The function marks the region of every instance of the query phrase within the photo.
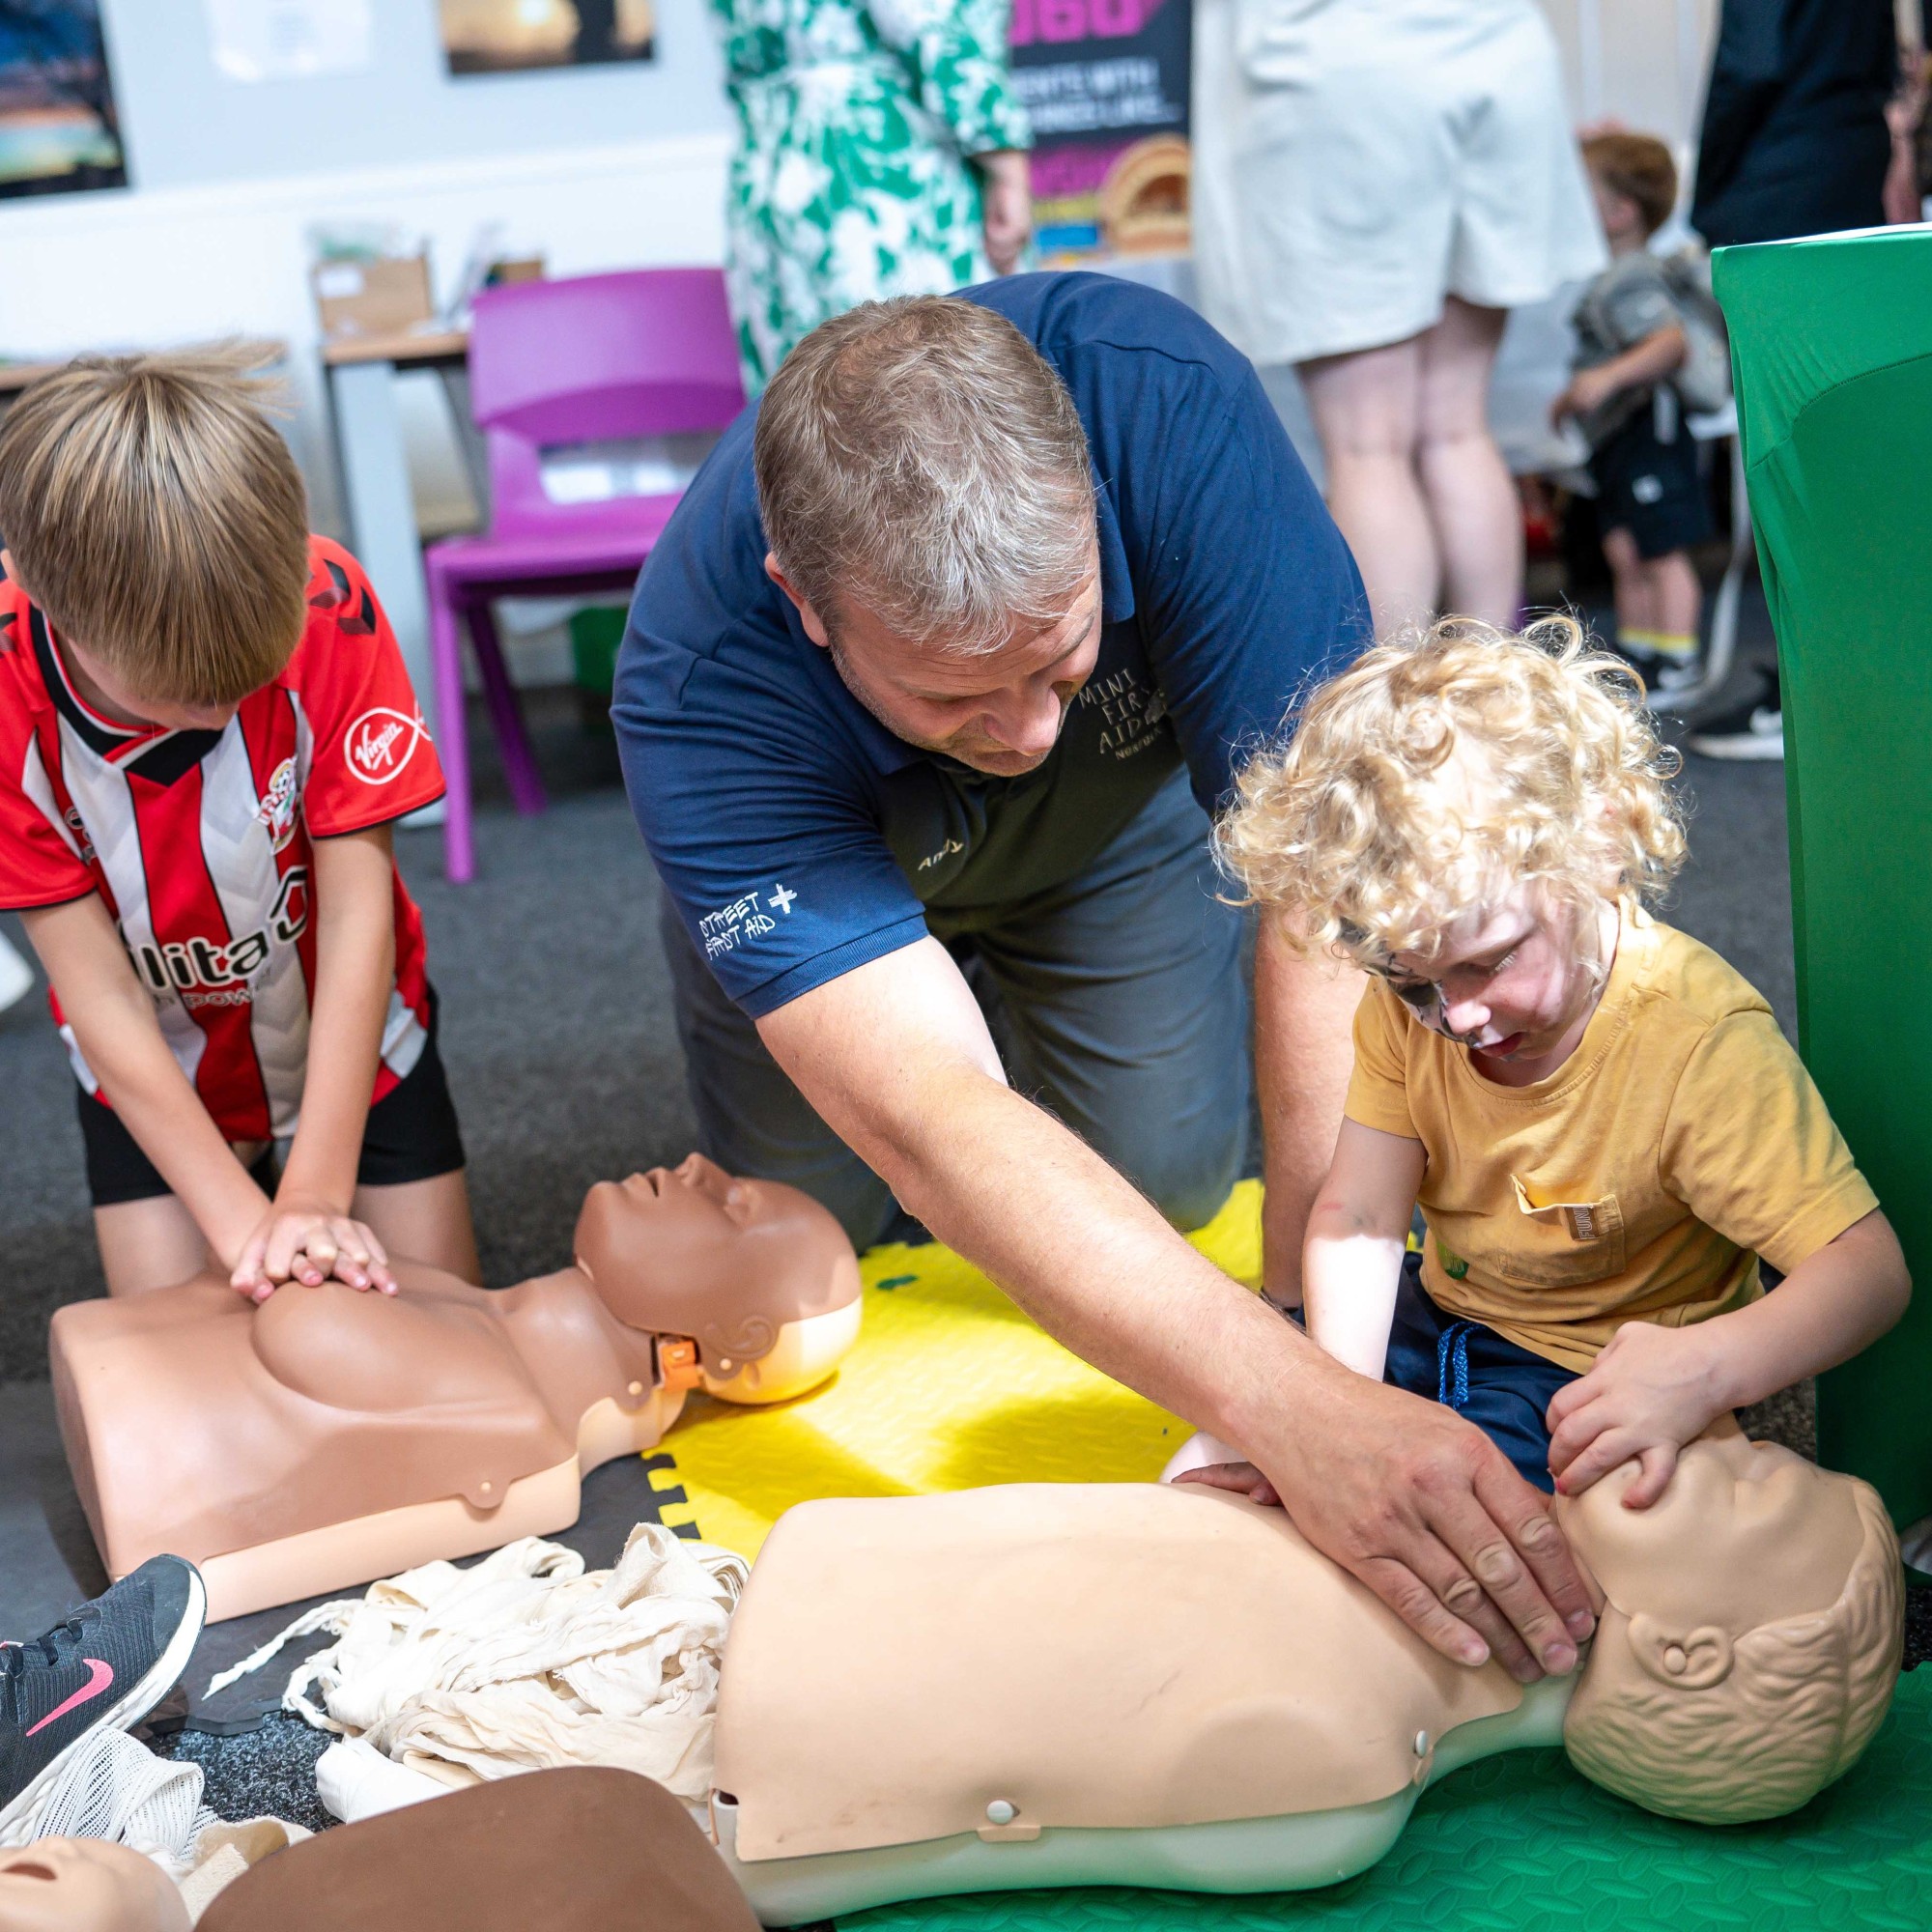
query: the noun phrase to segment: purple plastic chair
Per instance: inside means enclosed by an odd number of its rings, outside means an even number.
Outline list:
[[[468,355],[472,414],[487,439],[492,505],[488,532],[438,542],[425,554],[440,753],[447,781],[444,867],[452,882],[473,876],[474,852],[462,670],[462,623],[467,620],[514,803],[526,814],[542,810],[545,799],[492,613],[492,600],[510,595],[563,595],[630,585],[679,501],[681,490],[564,503],[545,491],[544,450],[722,431],[746,401],[721,270],[676,268],[516,284],[483,293],[476,300]]]

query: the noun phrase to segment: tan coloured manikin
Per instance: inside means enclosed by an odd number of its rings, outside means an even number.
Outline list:
[[[733,1179],[696,1154],[680,1166],[592,1187],[577,1227],[574,1266],[502,1292],[482,1291],[434,1269],[399,1263],[395,1296],[290,1284],[257,1308],[213,1274],[141,1296],[68,1304],[52,1318],[51,1363],[62,1435],[76,1487],[108,1571],[117,1578],[163,1550],[196,1562],[207,1585],[211,1622],[567,1527],[578,1517],[581,1475],[610,1459],[654,1446],[677,1418],[687,1391],[697,1386],[733,1403],[772,1403],[803,1392],[832,1374],[858,1333],[860,1280],[852,1248],[829,1211],[788,1186]]]
[[[783,1517],[759,1554],[726,1651],[716,1731],[715,1835],[763,1923],[794,1924],[909,1897],[1008,1888],[1111,1883],[1220,1891],[1293,1889],[1339,1882],[1385,1855],[1429,1781],[1495,1749],[1564,1743],[1586,1775],[1653,1810],[1714,1822],[1773,1815],[1802,1803],[1851,1764],[1885,1714],[1900,1655],[1902,1613],[1896,1541],[1872,1491],[1731,1432],[1690,1446],[1663,1501],[1646,1513],[1622,1508],[1627,1469],[1559,1507],[1568,1536],[1605,1596],[1602,1625],[1581,1675],[1521,1689],[1494,1662],[1473,1671],[1443,1662],[1367,1590],[1302,1540],[1283,1512],[1199,1486],[1018,1486],[942,1495],[806,1503]]]
[[[191,1919],[179,1890],[156,1862],[123,1845],[87,1839],[50,1838],[0,1854],[0,1932],[188,1932]]]

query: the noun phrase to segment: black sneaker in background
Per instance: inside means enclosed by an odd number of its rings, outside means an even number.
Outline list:
[[[1675,655],[1649,649],[1640,645],[1618,643],[1617,650],[1632,666],[1643,682],[1647,698],[1653,700],[1669,698],[1697,687],[1703,679],[1702,654]]]
[[[1760,673],[1760,690],[1739,702],[1696,721],[1685,741],[1691,751],[1706,757],[1730,760],[1782,760],[1784,753],[1778,674],[1774,670]]]
[[[155,1557],[43,1635],[25,1643],[0,1642],[0,1846],[25,1841],[41,1796],[73,1748],[99,1726],[128,1729],[156,1706],[179,1681],[204,1623],[207,1595],[197,1570],[183,1559],[166,1555]]]

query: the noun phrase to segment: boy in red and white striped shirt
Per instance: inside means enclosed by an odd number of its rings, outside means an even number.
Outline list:
[[[420,917],[393,867],[391,823],[441,795],[442,777],[389,627],[355,559],[308,531],[302,484],[285,444],[260,410],[257,382],[231,356],[197,355],[81,360],[26,390],[0,430],[0,908],[17,909],[45,969],[75,1075],[98,1236],[110,1293],[128,1293],[181,1280],[216,1262],[258,1301],[287,1281],[391,1290],[390,1251],[478,1278],[460,1136],[438,1052]]]

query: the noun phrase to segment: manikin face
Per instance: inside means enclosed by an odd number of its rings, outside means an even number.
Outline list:
[[[1865,1533],[1845,1483],[1785,1450],[1728,1432],[1687,1446],[1662,1498],[1646,1510],[1624,1509],[1621,1495],[1637,1471],[1635,1463],[1624,1465],[1577,1497],[1558,1497],[1555,1508],[1566,1537],[1612,1605],[1674,1632],[1717,1625],[1733,1638],[1767,1624],[1827,1608],[1837,1601]]]
[[[49,1838],[0,1855],[0,1932],[187,1932],[189,1918],[177,1889],[154,1862],[124,1846],[88,1839]]]
[[[1575,1050],[1598,1003],[1614,954],[1617,916],[1613,904],[1581,913],[1570,905],[1551,905],[1526,888],[1517,887],[1496,905],[1473,911],[1453,923],[1432,952],[1394,954],[1382,975],[1425,1025],[1466,1047],[1478,1071],[1505,1086],[1526,1086],[1556,1070]]]
[[[808,637],[830,652],[839,675],[854,696],[900,740],[995,777],[1017,777],[1037,767],[1053,749],[1072,699],[1095,668],[1102,631],[1097,544],[1087,574],[1060,618],[1044,626],[1016,629],[999,649],[978,656],[952,656],[899,637],[867,608],[848,599],[838,612],[836,629],[790,585],[768,555],[766,569],[798,608]]]
[[[802,1308],[822,1307],[829,1285],[856,1276],[851,1248],[836,1219],[818,1204],[788,1186],[732,1177],[696,1152],[674,1169],[656,1168],[619,1182],[601,1182],[590,1190],[577,1228],[576,1256],[608,1303],[634,1325],[687,1334],[693,1306],[733,1304],[753,1283],[780,1302],[792,1291]]]
[[[772,1213],[770,1190],[757,1181],[734,1178],[699,1153],[694,1152],[674,1169],[657,1167],[614,1184],[638,1219],[640,1236],[648,1230],[652,1239],[691,1236],[706,1240],[731,1240]]]

